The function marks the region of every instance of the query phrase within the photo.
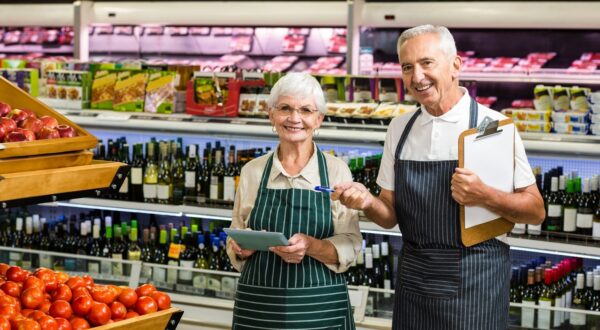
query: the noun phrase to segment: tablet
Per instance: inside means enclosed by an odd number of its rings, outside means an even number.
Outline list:
[[[270,232],[224,228],[223,230],[243,249],[250,250],[268,251],[268,247],[279,246],[284,246],[289,245],[287,238],[281,232]]]

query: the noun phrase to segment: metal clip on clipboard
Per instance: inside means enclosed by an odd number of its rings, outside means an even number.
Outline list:
[[[478,124],[477,131],[478,135],[476,136],[475,140],[477,140],[490,136],[497,134],[503,131],[502,129],[498,129],[499,124],[499,120],[494,120],[492,119],[488,116],[486,116],[479,125]]]

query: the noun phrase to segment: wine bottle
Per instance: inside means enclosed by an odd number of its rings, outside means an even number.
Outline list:
[[[133,147],[133,159],[131,164],[130,177],[130,200],[140,202],[144,201],[143,182],[144,177],[143,172],[144,168],[143,149],[143,144],[135,144]]]
[[[171,163],[169,155],[169,145],[165,142],[161,142],[160,147],[160,158],[161,160],[159,164],[158,171],[157,196],[157,202],[160,204],[170,204],[172,201],[172,197],[173,181],[172,174]]]
[[[113,245],[113,237],[112,216],[105,216],[105,230],[103,246],[100,256],[104,258],[108,259],[112,257]],[[108,260],[103,260],[100,264],[101,272],[104,274],[112,274],[112,263]]]
[[[222,163],[223,158],[221,149],[218,147],[215,151],[215,160],[212,167],[210,175],[210,199],[214,201],[215,200],[223,200],[223,189],[224,171],[224,167]]]
[[[168,250],[167,241],[167,232],[165,229],[161,229],[159,233],[159,243],[158,247],[154,252],[153,259],[153,263],[158,264],[167,264],[167,254]],[[153,281],[161,283],[166,283],[166,268],[153,268]]]
[[[142,234],[141,254],[142,268],[141,272],[140,277],[147,280],[152,280],[152,267],[146,264],[153,262],[152,258],[152,254],[155,249],[151,244],[151,241],[155,241],[155,226],[150,229],[146,228],[143,229]]]
[[[567,189],[563,199],[563,232],[573,234],[577,231],[576,222],[577,208],[576,197],[574,193],[574,181],[570,179],[567,182]]]
[[[235,165],[235,146],[231,145],[229,150],[228,157],[228,163],[225,172],[223,180],[223,200],[228,201],[233,201],[234,199],[236,186],[235,179],[236,172]]]
[[[198,172],[199,163],[197,159],[197,145],[193,144],[187,146],[187,155],[185,167],[185,198],[184,198],[187,203],[197,203],[196,197],[197,195],[197,186]]]
[[[179,266],[189,268],[193,268],[194,264],[197,259],[197,245],[194,238],[193,234],[189,232],[184,234],[184,240],[185,248],[180,255],[179,262]],[[178,278],[179,278],[179,283],[187,285],[192,285],[193,277],[193,272],[189,270],[180,270]]]
[[[383,281],[383,288],[389,290],[393,289],[393,268],[392,263],[390,259],[389,248],[389,243],[387,240],[387,234],[381,244],[381,264],[382,272],[381,270]],[[384,298],[391,298],[391,293],[384,293]]]
[[[593,216],[594,212],[591,198],[590,193],[590,182],[589,178],[583,179],[582,193],[580,196],[577,211],[576,222],[577,230],[578,234],[592,236]]]
[[[194,265],[195,268],[200,269],[205,269],[203,270],[209,269],[208,254],[205,245],[205,238],[203,234],[197,234],[198,246],[198,255]],[[193,280],[193,287],[201,289],[206,289],[208,284],[208,278],[206,274],[201,272],[195,272]]]
[[[535,285],[535,269],[527,269],[527,285],[522,295],[522,304],[524,305],[535,306],[539,297],[537,289]],[[533,328],[535,325],[535,309],[523,307],[521,314],[521,327],[526,328]]]
[[[130,195],[130,179],[131,173],[128,173],[125,178],[118,192],[118,199],[123,200],[129,200],[130,198],[129,193]],[[129,145],[125,142],[120,149],[120,153],[119,158],[122,163],[129,165],[131,165],[129,154]]]
[[[145,165],[144,176],[143,190],[144,202],[149,203],[156,203],[157,199],[158,170],[158,165],[156,161],[155,150],[155,143],[150,142],[145,146],[147,146],[146,167]]]
[[[555,295],[552,285],[554,277],[554,273],[552,269],[545,269],[544,276],[544,287],[540,296],[538,300],[538,304],[542,307],[554,307]],[[550,329],[552,322],[552,318],[553,314],[551,310],[543,309],[538,310],[537,328],[542,329]]]
[[[183,200],[185,192],[185,168],[183,160],[182,148],[181,143],[181,138],[178,138],[177,142],[172,143],[172,154],[174,155],[173,159],[172,172],[172,203],[178,205],[183,204]]]
[[[563,226],[562,225],[563,216],[562,209],[562,202],[560,196],[558,192],[558,177],[551,177],[551,189],[548,195],[547,200],[547,207],[546,218],[545,223],[547,231],[557,232],[561,230]]]
[[[122,238],[122,227],[114,223],[113,228],[115,238],[111,253],[111,258],[118,261],[123,260],[123,256],[125,252],[125,245]],[[123,266],[122,262],[112,262],[112,274],[118,276],[124,276]]]
[[[91,256],[97,257],[101,257],[102,253],[102,249],[100,237],[100,225],[98,220],[98,223],[93,225],[92,230],[92,236],[93,238],[89,254]],[[88,260],[87,268],[89,273],[94,274],[100,274],[101,268],[100,261],[96,260]]]
[[[585,275],[582,273],[577,274],[576,289],[574,296],[573,296],[571,308],[578,310],[585,310],[585,292],[584,287]],[[570,319],[569,323],[576,329],[585,329],[586,321],[586,314],[580,313],[570,312]]]
[[[179,266],[179,261],[181,250],[181,239],[180,235],[174,227],[171,231],[171,240],[168,256],[168,260],[167,264],[171,266]],[[178,276],[178,269],[167,269],[167,277],[166,282],[169,284],[176,284]]]
[[[197,200],[200,205],[206,204],[208,198],[210,198],[210,163],[209,158],[210,152],[209,145],[207,149],[206,147],[203,152],[203,159],[202,163],[199,163],[198,171],[197,190]]]

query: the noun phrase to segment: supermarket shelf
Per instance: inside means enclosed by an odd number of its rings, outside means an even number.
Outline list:
[[[600,84],[600,74],[590,73],[574,73],[558,72],[551,70],[548,72],[544,72],[543,70],[539,72],[529,73],[502,73],[480,72],[462,72],[459,78],[462,80],[466,80],[482,82],[499,82],[540,83],[565,84],[583,85],[590,84]]]
[[[153,204],[114,200],[90,198],[80,198],[67,201],[63,201],[41,204],[45,206],[59,206],[92,209],[109,210],[175,216],[181,217],[184,216],[231,221],[232,209],[220,208],[201,207],[182,205],[175,205]],[[597,246],[587,246],[541,240],[512,237],[507,237],[508,244],[515,250],[535,251],[545,253],[553,253],[561,255],[578,256],[585,258],[600,259],[600,244]],[[361,220],[359,223],[361,232],[388,235],[401,236],[398,225],[391,229],[385,229],[381,227],[361,216]]]

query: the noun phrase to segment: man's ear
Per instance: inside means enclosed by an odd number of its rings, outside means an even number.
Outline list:
[[[459,56],[455,56],[452,63],[452,69],[453,67],[452,74],[452,78],[454,79],[458,79],[462,66],[463,62],[461,57]]]

